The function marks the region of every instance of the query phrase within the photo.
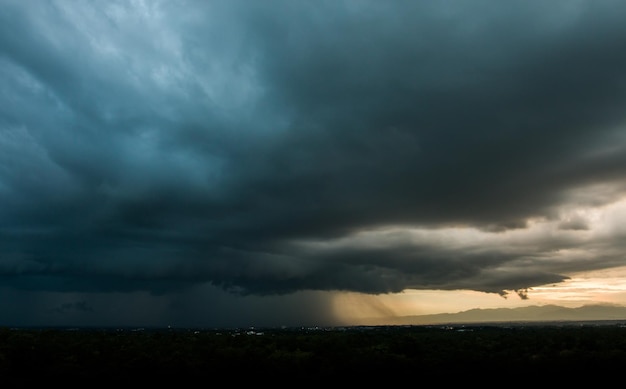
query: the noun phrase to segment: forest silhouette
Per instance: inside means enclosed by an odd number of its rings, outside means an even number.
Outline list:
[[[606,378],[620,376],[626,364],[626,326],[620,322],[581,323],[409,326],[334,327],[245,329],[116,329],[0,328],[0,378],[16,387],[42,381],[86,384],[95,378],[100,383],[129,382],[178,382],[182,380],[227,378],[231,384],[256,380],[269,380],[278,386],[288,383],[287,377],[305,379],[307,383],[326,383],[333,379],[351,379],[353,383],[371,383],[376,380],[428,378],[447,379],[463,377],[467,380],[488,380],[492,374],[511,374],[517,383],[529,382],[539,376],[556,380],[577,379],[583,374]]]

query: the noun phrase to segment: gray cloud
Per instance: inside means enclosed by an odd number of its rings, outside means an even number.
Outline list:
[[[503,5],[496,2],[282,2],[163,2],[27,3],[3,0],[0,15],[0,264],[0,283],[16,290],[76,293],[148,292],[158,296],[211,284],[241,295],[286,295],[300,291],[398,292],[407,289],[466,289],[527,297],[529,287],[565,280],[571,271],[617,266],[623,230],[596,234],[590,221],[567,209],[605,206],[623,198],[626,173],[625,110],[626,31],[623,8],[610,1],[517,1]],[[441,232],[476,235],[481,243],[445,244]],[[594,253],[592,259],[553,257],[558,250]],[[543,239],[534,234],[545,225],[557,231]],[[507,237],[521,236],[512,246]]]

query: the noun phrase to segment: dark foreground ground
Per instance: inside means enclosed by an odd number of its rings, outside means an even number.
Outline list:
[[[626,326],[622,323],[594,323],[568,323],[493,325],[411,326],[324,328],[186,330],[158,329],[30,329],[0,328],[0,384],[7,388],[26,387],[41,383],[80,387],[126,384],[174,384],[178,386],[229,387],[269,385],[276,387],[309,387],[328,384],[339,378],[350,385],[408,383],[412,386],[452,385],[513,386],[524,384],[556,385],[591,381],[595,387],[624,377],[626,373]]]

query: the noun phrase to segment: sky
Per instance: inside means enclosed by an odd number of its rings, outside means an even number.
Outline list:
[[[418,1],[338,0],[76,1],[0,0],[0,326],[279,326],[359,324],[362,319],[463,311],[469,309],[554,304],[573,307],[596,303],[626,305],[626,23],[626,6],[619,0]]]

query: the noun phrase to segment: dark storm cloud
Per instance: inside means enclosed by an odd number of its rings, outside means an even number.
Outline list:
[[[0,281],[16,289],[79,292],[147,291],[158,294],[208,283],[242,294],[285,294],[302,290],[338,290],[380,293],[416,289],[470,289],[503,294],[516,290],[523,299],[530,287],[563,280],[569,271],[619,265],[619,256],[609,249],[596,253],[595,261],[552,257],[559,250],[585,247],[575,234],[591,228],[583,217],[559,220],[563,207],[597,206],[619,200],[626,183],[625,103],[626,95],[626,10],[615,2],[525,1],[507,2],[289,2],[32,2],[2,1],[0,20]],[[563,234],[546,240],[531,235],[511,245],[505,236],[530,229],[537,220],[555,220]],[[437,236],[440,229],[479,235],[485,244],[443,244]],[[385,233],[403,226],[424,234]],[[604,237],[611,249],[622,235]],[[602,188],[591,196],[585,194],[592,187]]]

